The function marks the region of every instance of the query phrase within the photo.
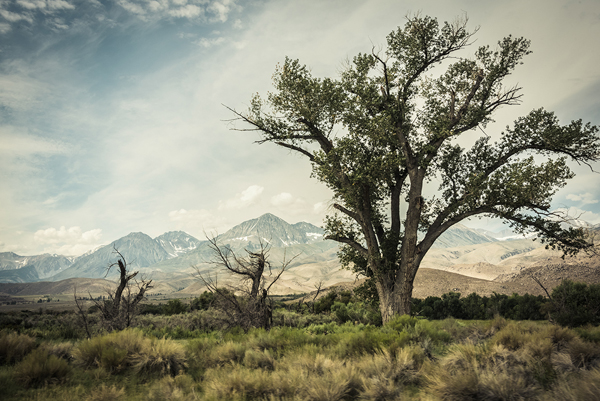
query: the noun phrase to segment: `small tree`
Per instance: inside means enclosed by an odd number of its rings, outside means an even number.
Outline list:
[[[573,175],[567,164],[567,158],[588,165],[600,159],[600,144],[597,127],[576,120],[563,127],[553,113],[539,109],[519,119],[494,144],[484,131],[499,107],[518,104],[522,95],[518,86],[507,87],[502,83],[529,52],[529,40],[509,36],[499,41],[496,50],[486,46],[479,47],[472,58],[463,57],[461,52],[471,44],[474,33],[467,31],[467,18],[440,25],[435,18],[416,16],[407,18],[406,25],[389,34],[384,53],[358,54],[342,73],[339,80],[314,78],[309,69],[295,60],[288,59],[273,73],[275,90],[264,99],[256,94],[247,113],[232,111],[247,127],[241,130],[258,131],[262,137],[259,143],[270,142],[307,157],[313,167],[313,175],[333,190],[335,214],[326,218],[327,238],[341,242],[340,262],[374,280],[384,323],[397,314],[409,314],[415,276],[423,259],[436,240],[453,225],[472,216],[483,215],[500,218],[520,232],[533,232],[549,246],[571,254],[590,245],[581,229],[564,229],[550,210],[552,197]],[[439,183],[439,195],[424,193],[425,183],[432,180]],[[467,151],[456,140],[467,132],[474,144]],[[432,74],[436,65],[446,69]]]
[[[278,271],[274,271],[268,259],[269,246],[264,244],[261,239],[258,251],[245,250],[247,257],[240,257],[228,246],[222,247],[218,245],[217,238],[207,238],[216,258],[215,263],[225,268],[227,272],[231,273],[241,279],[241,283],[227,288],[218,286],[217,280],[211,280],[201,275],[198,270],[198,276],[215,296],[213,305],[227,316],[227,323],[232,326],[239,326],[244,328],[255,327],[270,328],[272,324],[272,306],[268,298],[269,290],[281,276],[294,258],[286,261],[285,256],[281,266]]]
[[[548,312],[551,319],[562,326],[574,327],[589,324],[596,325],[600,323],[600,284],[589,284],[567,280],[563,280],[561,284],[552,290],[552,294],[544,309]]]
[[[153,288],[151,284],[153,280],[146,280],[142,278],[140,282],[136,280],[139,271],[131,273],[127,270],[127,263],[125,257],[114,247],[114,252],[118,255],[117,262],[113,263],[108,266],[106,276],[113,266],[118,266],[119,270],[119,284],[114,292],[108,290],[108,300],[102,301],[94,301],[100,311],[103,324],[106,329],[110,331],[115,330],[121,330],[127,327],[130,327],[135,317],[139,312],[140,303],[144,298],[147,290]]]

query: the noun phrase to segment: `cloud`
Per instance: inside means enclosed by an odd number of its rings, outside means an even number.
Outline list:
[[[58,229],[52,227],[36,231],[34,235],[34,242],[43,245],[45,253],[53,253],[65,255],[79,255],[94,248],[99,245],[102,237],[102,229],[94,229],[83,232],[80,227],[76,226],[68,228],[62,226]]]
[[[190,20],[206,20],[222,22],[226,22],[231,11],[236,6],[235,1],[229,0],[205,1],[207,0],[171,0],[170,2],[163,0],[156,0],[152,1],[142,0],[119,0],[118,3],[122,8],[131,13],[144,20],[148,19],[157,20],[168,18],[184,18]]]
[[[566,198],[575,202],[580,202],[582,206],[583,205],[599,203],[597,199],[594,199],[594,195],[588,192],[587,193],[575,194],[567,194]]]
[[[36,231],[34,235],[34,241],[46,244],[55,244],[63,242],[66,242],[82,244],[93,244],[99,242],[102,236],[102,229],[95,229],[84,232],[82,232],[81,228],[77,226],[71,227],[67,229],[65,226],[61,226],[59,229],[51,228]]]
[[[228,15],[231,10],[231,8],[235,1],[227,0],[221,0],[213,2],[209,5],[208,9],[212,11],[216,18],[218,20],[222,22],[226,22],[228,18]]]
[[[189,4],[188,5],[170,10],[169,11],[170,15],[176,18],[185,18],[192,19],[203,15],[203,10],[199,7],[195,5]]]
[[[9,22],[17,22],[22,20],[26,21],[30,23],[33,23],[33,18],[27,13],[20,14],[6,10],[2,9],[4,10],[0,10],[0,15]]]
[[[252,185],[245,190],[240,193],[236,194],[234,198],[223,201],[219,201],[218,209],[221,211],[226,210],[230,210],[241,209],[246,208],[257,203],[261,195],[264,190],[264,187],[257,185]]]

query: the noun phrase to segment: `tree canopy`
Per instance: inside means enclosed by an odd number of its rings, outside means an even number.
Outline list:
[[[597,127],[579,120],[563,126],[552,112],[537,108],[506,128],[495,143],[484,131],[499,107],[519,104],[521,95],[519,86],[505,86],[504,81],[530,52],[528,39],[509,36],[499,41],[496,47],[480,46],[470,58],[463,55],[477,30],[468,31],[466,18],[440,24],[434,17],[412,16],[404,25],[388,35],[386,49],[357,55],[337,79],[313,77],[309,69],[298,61],[287,58],[276,68],[273,79],[275,89],[264,98],[255,94],[246,113],[232,110],[245,125],[241,130],[257,131],[262,135],[258,143],[271,142],[307,157],[312,164],[314,177],[327,184],[333,192],[333,213],[326,218],[327,237],[343,244],[340,256],[343,263],[375,280],[384,322],[396,314],[409,313],[414,278],[424,256],[439,236],[451,226],[467,218],[478,215],[494,216],[503,219],[519,232],[533,232],[549,246],[571,254],[590,246],[582,230],[563,227],[551,211],[551,197],[574,175],[566,162],[570,160],[590,166],[600,158],[600,141]],[[424,193],[424,184],[430,181],[440,184],[436,194]],[[473,145],[464,149],[457,139],[466,135]]]

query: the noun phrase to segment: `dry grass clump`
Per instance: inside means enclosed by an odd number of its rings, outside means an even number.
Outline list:
[[[559,372],[562,373],[580,370],[588,370],[600,366],[600,345],[584,341],[579,338],[574,338],[572,341],[564,345],[560,351],[558,350],[552,353],[551,359],[553,367]]]
[[[244,344],[231,341],[224,342],[226,343],[218,345],[208,354],[206,362],[206,367],[219,366],[234,363],[241,364],[245,357],[247,346]]]
[[[15,380],[27,387],[35,387],[50,384],[54,384],[64,382],[71,371],[71,368],[65,360],[61,359],[54,355],[50,355],[46,349],[39,348],[29,353],[21,362],[15,366],[14,375]]]
[[[569,375],[561,377],[551,391],[543,395],[540,399],[550,401],[600,401],[600,367],[592,370],[583,372],[578,375]]]
[[[516,352],[507,348],[500,344],[489,346],[468,344],[454,345],[438,365],[431,365],[427,375],[428,391],[439,398],[445,400],[486,399],[484,400],[524,400],[533,398],[540,393],[541,388],[536,380],[530,367],[531,358],[525,353]]]
[[[35,348],[36,344],[34,339],[24,334],[17,334],[14,332],[8,333],[4,332],[0,334],[0,364],[11,364],[21,360],[31,351]]]
[[[119,388],[115,385],[109,386],[103,384],[93,391],[91,393],[86,399],[86,401],[119,401],[125,399],[125,388]]]
[[[301,387],[301,376],[295,376],[286,371],[278,371],[272,372],[261,369],[250,369],[236,364],[232,366],[224,366],[206,371],[203,400],[239,400],[262,399],[273,397],[279,398],[284,397],[293,397],[297,389]]]
[[[123,330],[87,340],[81,342],[73,353],[76,364],[86,368],[98,367],[108,372],[119,373],[131,368],[136,373],[165,374],[176,375],[186,366],[186,354],[183,346],[171,340],[163,339],[150,339],[145,337],[140,330]]]
[[[174,377],[167,376],[153,383],[150,387],[145,399],[149,401],[161,401],[165,400],[180,401],[189,401],[198,399],[198,395],[196,393],[196,384],[193,379],[193,378],[185,374],[181,374]]]
[[[163,375],[176,375],[186,367],[186,357],[185,348],[180,344],[168,339],[154,339],[149,341],[145,341],[142,348],[138,353],[131,355],[130,362],[136,372],[140,373],[155,373]]]
[[[425,360],[425,355],[424,350],[419,346],[401,348],[395,351],[388,350],[384,350],[372,356],[366,356],[355,362],[354,366],[359,370],[362,386],[360,394],[360,398],[366,400],[384,400],[398,398],[406,384],[419,384],[421,380],[422,376],[421,368]]]
[[[275,360],[269,351],[270,350],[259,351],[251,349],[245,351],[245,355],[243,361],[243,365],[249,368],[260,369],[273,370],[275,365]]]
[[[76,363],[81,366],[86,368],[99,367],[111,372],[119,372],[130,366],[130,356],[138,353],[144,348],[144,342],[150,341],[144,337],[142,332],[138,330],[124,330],[82,341],[79,343],[73,354]]]
[[[50,344],[44,346],[49,354],[54,355],[58,357],[67,361],[71,361],[73,359],[73,355],[74,345],[70,342],[60,342],[62,343]]]

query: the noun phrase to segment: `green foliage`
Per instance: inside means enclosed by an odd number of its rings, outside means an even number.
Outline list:
[[[378,309],[370,305],[365,304],[361,302],[349,302],[346,304],[336,301],[331,307],[331,311],[341,323],[352,322],[365,324],[380,325],[382,324],[381,315]]]
[[[190,310],[206,310],[214,304],[215,300],[215,293],[208,291],[204,291],[201,295],[193,300],[190,305]]]
[[[188,311],[189,310],[189,306],[185,304],[179,299],[172,299],[167,302],[167,303],[164,309],[164,313],[168,315],[172,315],[184,313]]]
[[[327,294],[314,302],[313,309],[314,313],[318,313],[329,312],[334,303],[338,298],[338,294],[334,291],[332,291]]]
[[[551,302],[547,304],[546,309],[557,323],[564,326],[573,327],[589,324],[595,325],[600,323],[600,284],[592,284],[578,283],[568,280],[564,280],[561,284],[553,289]]]
[[[490,319],[497,315],[514,320],[541,320],[545,319],[542,308],[546,302],[543,296],[523,295],[514,294],[510,296],[494,293],[491,297],[483,296],[474,293],[461,298],[459,293],[450,292],[439,297],[430,296],[423,300],[413,299],[413,311],[420,316],[430,319],[445,319],[451,317],[463,319]]]

